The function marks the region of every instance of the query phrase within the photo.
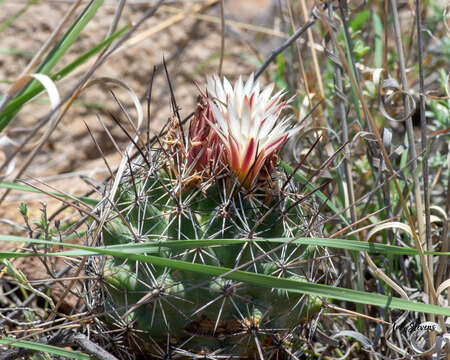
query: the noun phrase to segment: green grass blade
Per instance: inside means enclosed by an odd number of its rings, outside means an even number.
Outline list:
[[[102,4],[104,0],[92,0],[86,7],[82,14],[78,18],[57,45],[51,50],[42,63],[35,72],[45,74],[49,74],[53,68],[67,51],[79,35],[95,14],[98,9]],[[2,131],[9,123],[14,115],[19,109],[16,108],[16,112],[11,116],[6,117],[2,115],[0,119],[0,131]],[[37,86],[38,82],[33,79],[20,94],[22,95],[33,90]]]
[[[5,337],[0,339],[0,344],[5,345],[17,347],[26,349],[33,350],[43,353],[47,353],[55,355],[60,356],[66,359],[89,360],[93,359],[89,355],[76,351],[69,350],[45,344],[36,343],[31,341],[21,340],[17,340],[13,338],[9,338]]]
[[[354,86],[353,82],[350,82],[350,85],[352,97],[352,101],[354,105],[355,111],[357,115],[358,120],[360,124],[363,124],[360,107],[360,103],[357,94],[357,90]],[[355,68],[356,64],[353,64],[350,46],[351,39],[348,39],[343,28],[342,27],[342,32],[345,44],[346,50],[346,54],[347,60],[349,64],[352,64],[352,66],[350,66],[350,70],[355,78],[356,80]]]
[[[49,74],[54,67],[75,41],[85,27],[90,21],[93,17],[103,2],[103,0],[91,0],[84,10],[59,42],[50,52],[46,57],[43,62],[38,68],[36,72],[44,74]]]
[[[376,68],[381,68],[382,66],[383,48],[383,43],[382,39],[383,33],[383,25],[381,20],[379,16],[374,12],[372,15],[373,23],[375,32],[374,49],[375,53],[374,58],[374,63]]]
[[[204,248],[216,246],[241,245],[247,242],[263,243],[289,243],[293,245],[309,245],[340,249],[344,249],[352,251],[366,251],[369,253],[389,255],[405,255],[414,256],[418,255],[418,251],[414,248],[410,248],[393,245],[382,244],[370,242],[364,242],[356,240],[337,239],[327,238],[299,238],[294,240],[291,238],[273,238],[271,239],[214,239],[171,241],[165,241],[150,243],[134,243],[118,245],[113,245],[116,247],[121,246],[124,250],[135,251],[140,248],[140,252],[147,248],[152,249],[156,247],[161,248],[161,247],[170,248],[185,249]],[[425,254],[445,256],[450,255],[450,252],[425,251]],[[101,247],[104,249],[111,249],[114,247]]]
[[[194,272],[212,276],[221,276],[236,281],[242,281],[251,285],[267,287],[298,293],[321,296],[332,299],[352,302],[358,304],[365,304],[402,310],[421,312],[439,315],[450,316],[450,308],[440,307],[440,306],[421,303],[383,295],[325,285],[278,278],[271,276],[247,272],[239,270],[233,271],[229,268],[200,264],[195,264],[179,260],[168,259],[150,255],[143,255],[125,251],[124,248],[118,251],[110,248],[94,248],[86,246],[25,238],[16,236],[6,235],[0,235],[0,240],[9,241],[61,245],[77,249],[95,252],[102,255],[108,255],[133,261],[138,261],[150,263],[156,266],[166,267],[177,270]]]
[[[36,4],[38,0],[31,0],[20,10],[16,13],[11,16],[10,17],[0,24],[0,33],[2,32],[15,21],[27,11],[31,6]]]
[[[450,316],[450,308],[442,307],[383,295],[325,285],[286,279],[281,279],[276,277],[237,270],[228,274],[232,269],[227,268],[201,264],[196,264],[183,261],[164,258],[149,255],[127,254],[115,251],[100,249],[95,249],[100,253],[130,260],[144,262],[152,264],[156,266],[166,267],[182,271],[188,271],[211,276],[223,276],[228,279],[240,282],[244,282],[251,285],[273,288],[291,292],[319,296],[332,299],[352,302],[354,303],[378,306],[386,308],[404,310],[434,314],[439,315]]]
[[[49,77],[55,81],[62,79],[83,64],[87,62],[90,58],[98,53],[103,49],[114,41],[129,29],[129,26],[127,25],[97,45],[90,49],[68,65]],[[24,104],[39,94],[44,90],[42,84],[38,82],[32,86],[24,93],[12,100],[10,102],[5,108],[0,119],[0,132],[3,128],[1,122],[12,119]]]
[[[362,29],[370,17],[371,11],[367,10],[363,10],[363,11],[357,13],[354,18],[350,21],[349,25],[352,30],[353,34],[354,33]]]
[[[356,240],[352,240],[329,238],[319,238],[314,237],[310,238],[299,238],[294,240],[290,238],[252,239],[253,240],[243,239],[227,239],[197,240],[168,241],[153,243],[151,245],[172,248],[200,248],[204,247],[243,244],[246,242],[271,243],[289,243],[295,245],[308,245],[328,247],[331,248],[344,249],[352,251],[366,251],[372,253],[389,255],[408,255],[413,256],[418,255],[418,251],[414,248],[409,248],[400,246],[383,244],[370,242],[364,242]],[[426,254],[435,255],[450,255],[450,252],[446,252],[426,251]],[[132,244],[137,247],[151,244]]]
[[[20,191],[26,192],[45,194],[38,190],[29,186],[25,185],[18,184],[10,182],[4,181],[5,182],[0,182],[0,188],[2,188]],[[80,201],[81,201],[86,204],[91,206],[95,206],[98,204],[98,200],[86,197],[80,196],[72,196],[75,198]],[[64,194],[58,193],[54,193],[52,192],[53,195],[66,199],[70,199],[72,198]]]
[[[23,50],[8,48],[0,48],[0,54],[11,55],[19,56],[22,57],[30,59],[35,55],[35,53],[31,51],[27,51]],[[8,81],[11,82],[12,84],[12,81]]]
[[[121,251],[125,253],[150,253],[159,251],[161,248],[182,249],[204,248],[234,245],[241,245],[247,242],[269,243],[289,243],[293,245],[311,245],[355,251],[366,251],[369,253],[389,255],[403,255],[414,256],[418,255],[418,251],[414,248],[409,248],[398,246],[352,240],[323,238],[300,238],[295,240],[288,238],[256,239],[251,240],[245,239],[213,239],[173,241],[165,241],[150,243],[134,243],[115,245],[97,248],[61,242],[7,235],[0,235],[0,241],[21,242],[45,245],[64,246],[74,248],[79,250],[62,251],[57,253],[39,254],[9,252],[0,252],[0,258],[11,258],[41,256],[90,256],[98,254],[97,249]],[[450,252],[425,251],[426,255],[449,256]],[[68,236],[62,240],[72,239],[74,236]]]

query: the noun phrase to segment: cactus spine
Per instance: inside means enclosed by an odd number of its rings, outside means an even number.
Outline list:
[[[276,167],[279,149],[294,130],[288,130],[289,118],[279,119],[287,103],[282,92],[272,95],[273,85],[263,89],[251,77],[245,84],[240,78],[233,88],[227,79],[209,78],[206,94],[200,96],[195,115],[185,135],[175,117],[171,121],[168,132],[155,149],[150,149],[130,166],[122,178],[113,206],[102,229],[98,244],[156,243],[194,239],[255,239],[292,237],[298,234],[310,234],[308,219],[317,209],[312,199],[303,197],[301,186]],[[140,353],[150,358],[167,355],[189,358],[208,354],[209,358],[290,358],[302,345],[295,333],[301,324],[313,317],[321,307],[320,299],[273,289],[253,286],[207,275],[111,258],[91,258],[88,265],[88,272],[101,275],[101,287],[95,282],[88,283],[88,304],[93,307],[103,306],[106,316],[96,321],[101,332],[122,333],[123,348],[115,349],[133,359]],[[219,266],[302,281],[307,273],[307,265],[301,265],[303,260],[311,257],[311,251],[289,244],[249,241],[243,244],[197,248],[158,247],[151,255],[201,264]]]

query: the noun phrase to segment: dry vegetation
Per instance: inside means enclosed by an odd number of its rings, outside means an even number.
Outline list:
[[[0,235],[0,359],[96,359],[208,358],[307,359],[311,358],[394,359],[416,357],[450,359],[450,231],[450,95],[449,73],[450,41],[449,8],[445,1],[390,1],[368,2],[290,0],[120,1],[33,0],[23,1],[0,0]],[[111,326],[100,301],[89,294],[105,273],[91,270],[99,265],[93,256],[83,256],[84,247],[59,256],[53,253],[70,250],[70,244],[103,248],[103,227],[110,205],[105,205],[113,180],[123,176],[130,185],[149,163],[144,158],[162,155],[150,165],[178,164],[166,149],[168,124],[179,115],[187,133],[200,90],[204,91],[207,77],[220,72],[232,81],[255,74],[262,84],[275,83],[276,91],[285,89],[292,100],[286,112],[301,129],[284,145],[273,177],[298,193],[283,197],[283,201],[301,202],[303,219],[284,222],[283,240],[313,239],[315,243],[298,243],[292,257],[301,264],[302,280],[294,284],[270,282],[269,290],[310,295],[297,302],[306,303],[317,296],[322,302],[319,312],[277,333],[268,320],[249,315],[231,321],[233,337],[238,330],[248,334],[248,352],[226,353],[225,341],[214,330],[191,346],[169,337],[163,345],[142,346],[125,322]],[[228,278],[254,288],[265,279],[243,280],[236,270]],[[250,217],[258,213],[263,224],[273,211],[265,201]],[[193,316],[188,326],[209,327]],[[124,258],[137,262],[131,245]],[[131,219],[124,215],[122,220],[135,228]],[[210,236],[210,240],[219,241],[227,236]],[[273,333],[285,336],[277,342]],[[142,124],[136,124],[142,109]],[[166,190],[178,196],[177,188]],[[151,329],[143,341],[152,337]]]

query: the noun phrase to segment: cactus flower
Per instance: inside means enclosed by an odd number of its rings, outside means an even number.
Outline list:
[[[225,150],[226,160],[230,169],[234,172],[241,183],[248,188],[255,184],[259,180],[269,177],[275,165],[278,153],[280,148],[286,140],[296,129],[289,130],[289,117],[279,120],[281,113],[290,100],[283,100],[284,91],[280,91],[273,95],[274,83],[261,90],[260,82],[254,81],[253,73],[244,85],[244,83],[241,76],[233,87],[224,76],[223,83],[217,75],[209,78],[207,84],[208,103],[210,112],[206,118],[209,124],[223,143]]]

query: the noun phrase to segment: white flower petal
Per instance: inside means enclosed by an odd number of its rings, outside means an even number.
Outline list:
[[[244,88],[244,92],[246,95],[250,95],[252,93],[254,81],[254,77],[253,72],[247,81]]]
[[[226,77],[224,77],[224,87],[225,93],[229,95],[230,97],[232,93],[233,95],[233,90],[232,86]]]
[[[224,76],[222,83],[217,76],[208,78],[207,87],[211,109],[215,122],[211,125],[218,134],[229,154],[233,152],[237,157],[232,170],[237,171],[240,177],[244,176],[236,166],[243,164],[245,153],[251,144],[257,144],[255,159],[261,154],[263,160],[268,156],[276,152],[285,140],[299,128],[289,130],[291,117],[286,117],[280,120],[280,114],[286,106],[293,98],[286,101],[282,99],[286,93],[283,89],[272,95],[274,84],[261,88],[260,83],[254,79],[253,73],[245,83],[240,76],[233,86]]]

